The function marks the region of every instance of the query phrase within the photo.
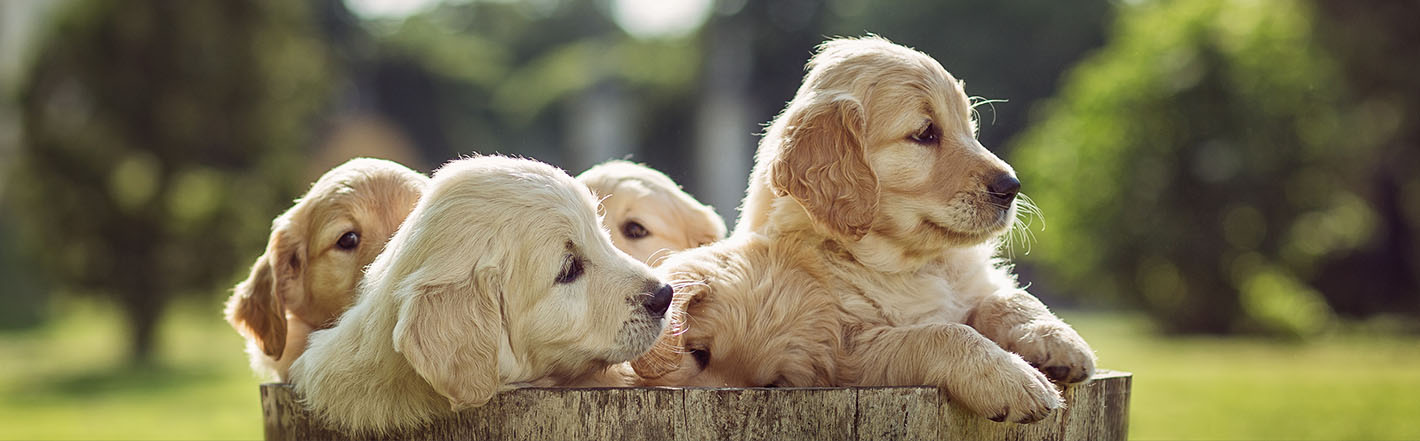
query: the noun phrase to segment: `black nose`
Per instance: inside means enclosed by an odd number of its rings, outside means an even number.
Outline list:
[[[998,202],[1005,204],[1012,202],[1019,192],[1021,184],[1016,177],[1008,173],[1003,173],[997,177],[994,181],[987,185],[987,191],[991,194],[992,198]]]
[[[673,289],[670,285],[662,284],[643,300],[643,305],[651,316],[655,318],[663,317],[669,306],[673,297]]]

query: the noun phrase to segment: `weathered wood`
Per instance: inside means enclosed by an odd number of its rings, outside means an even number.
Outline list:
[[[291,386],[284,384],[263,384],[261,390],[267,440],[344,439],[466,439],[521,440],[548,439],[634,441],[638,440],[767,439],[920,440],[940,439],[1063,440],[1126,440],[1131,374],[1101,370],[1090,381],[1065,389],[1066,407],[1043,421],[1027,425],[991,422],[956,405],[934,387],[805,388],[526,388],[501,393],[486,405],[402,433],[348,434],[326,427],[301,406]]]

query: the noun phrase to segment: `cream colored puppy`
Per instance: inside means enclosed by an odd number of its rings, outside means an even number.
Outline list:
[[[1019,185],[1011,168],[976,141],[970,103],[959,82],[929,56],[876,37],[827,41],[812,59],[802,87],[761,142],[743,215],[745,222],[728,240],[673,255],[657,269],[677,290],[672,325],[656,348],[631,365],[651,384],[737,386],[935,385],[975,412],[997,421],[1029,422],[1040,420],[1062,405],[1061,395],[1046,375],[1065,382],[1082,382],[1094,372],[1094,354],[1078,334],[1017,285],[1004,262],[994,259],[997,240],[1014,223]]]
[[[557,168],[530,160],[485,156],[451,161],[436,172],[423,198],[368,270],[355,305],[330,329],[312,333],[307,351],[291,367],[292,382],[306,404],[333,426],[352,432],[378,432],[423,423],[450,412],[485,404],[498,391],[519,385],[593,385],[610,365],[633,359],[648,349],[662,329],[672,289],[653,276],[649,267],[615,248],[597,220],[596,199],[586,187]]]
[[[612,160],[593,167],[576,177],[601,198],[604,211],[603,224],[610,230],[613,243],[620,249],[653,267],[672,252],[702,246],[722,239],[726,232],[724,221],[712,208],[701,203],[685,192],[665,174],[646,166],[626,161]]]
[[[285,382],[290,364],[303,352],[309,332],[332,325],[337,316],[354,302],[356,283],[415,204],[429,178],[393,161],[357,157],[326,172],[296,204],[274,220],[266,251],[254,264],[249,278],[237,285],[225,308],[225,317],[247,340],[247,353],[256,372]]]

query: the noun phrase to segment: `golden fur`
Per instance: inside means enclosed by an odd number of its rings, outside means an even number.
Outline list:
[[[435,173],[426,193],[368,270],[356,302],[333,328],[312,333],[307,351],[291,367],[292,382],[308,407],[334,426],[356,432],[379,432],[426,422],[451,411],[483,405],[498,391],[518,385],[622,384],[608,366],[635,358],[647,350],[661,331],[671,291],[646,265],[617,250],[598,223],[595,198],[587,188],[560,170],[531,160],[486,156],[451,161]],[[659,309],[647,302],[659,298]]]
[[[254,370],[264,376],[273,376],[282,381],[286,380],[288,367],[303,351],[308,334],[313,330],[327,327],[353,302],[356,283],[419,198],[428,178],[397,163],[379,159],[355,158],[326,172],[296,204],[274,220],[267,249],[253,266],[249,278],[236,286],[224,312],[227,320],[248,340],[247,351]],[[355,234],[355,246],[348,249],[341,246],[342,236]]]
[[[970,106],[961,84],[929,56],[876,37],[827,41],[812,59],[802,86],[761,143],[739,227],[728,240],[673,255],[656,270],[677,288],[670,328],[651,352],[631,364],[648,385],[766,386],[935,385],[972,410],[997,421],[1036,422],[1063,404],[1060,396],[1043,371],[1070,383],[1084,380],[1093,372],[1093,353],[1079,336],[1018,285],[1003,262],[993,259],[998,237],[1012,225],[1016,211],[1013,199],[1004,203],[987,188],[993,180],[1014,179],[1011,168],[976,142]]]
[[[592,167],[577,177],[601,198],[604,211],[604,224],[610,231],[613,243],[620,249],[653,267],[672,252],[702,246],[722,239],[726,232],[725,223],[712,208],[702,204],[684,191],[665,174],[646,166],[626,161],[613,160]]]

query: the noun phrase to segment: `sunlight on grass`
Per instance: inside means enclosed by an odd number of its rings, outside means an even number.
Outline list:
[[[154,367],[128,367],[124,361],[125,331],[114,309],[88,302],[64,305],[55,323],[34,331],[0,334],[0,431],[2,439],[259,439],[262,435],[258,381],[247,368],[240,338],[221,320],[218,306],[177,306],[162,325],[161,357]]]
[[[1064,317],[1094,346],[1103,367],[1134,372],[1130,435],[1134,439],[1420,439],[1420,401],[1413,396],[1420,389],[1420,348],[1413,336],[1367,335],[1352,332],[1320,337],[1306,343],[1247,338],[1163,338],[1151,335],[1142,316],[1122,314],[1064,313]]]
[[[1166,338],[1154,336],[1143,317],[1127,313],[1062,313],[1097,349],[1102,367],[1134,372],[1130,433],[1134,439],[1420,439],[1420,402],[1411,395],[1420,388],[1420,347],[1413,337],[1353,332],[1339,333],[1303,343],[1244,338]],[[221,321],[217,305],[176,307],[162,326],[162,362],[147,368],[124,367],[124,331],[113,309],[82,301],[64,304],[56,322],[35,331],[0,333],[0,439],[259,439],[262,435],[258,381],[248,370],[240,338]]]

